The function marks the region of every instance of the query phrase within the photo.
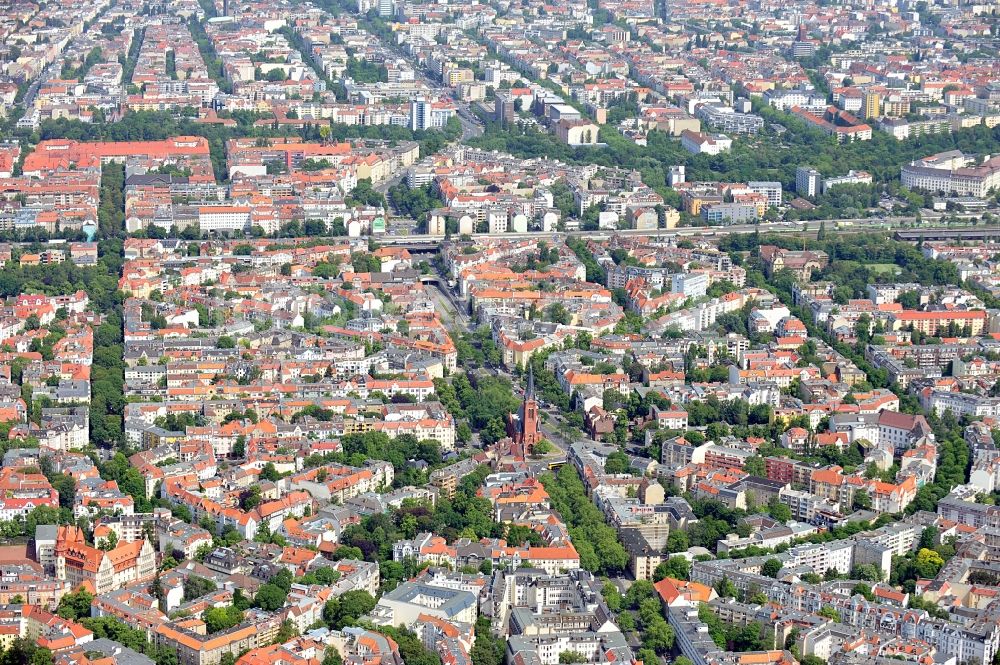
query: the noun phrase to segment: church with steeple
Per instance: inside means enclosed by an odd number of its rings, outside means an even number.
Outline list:
[[[529,374],[523,402],[516,414],[512,413],[508,415],[507,431],[512,441],[512,453],[518,457],[524,458],[533,453],[534,447],[542,438],[538,425],[539,421],[538,406],[535,395],[533,369],[529,363]]]

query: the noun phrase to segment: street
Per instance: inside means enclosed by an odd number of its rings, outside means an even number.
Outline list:
[[[379,183],[373,186],[373,189],[383,195],[387,195],[388,190],[400,183],[405,178],[409,171],[409,169],[403,169],[395,174],[390,178]]]
[[[474,137],[481,136],[484,132],[484,128],[482,124],[469,109],[467,105],[462,102],[456,102],[458,110],[457,116],[462,126],[462,130],[461,141],[463,142]]]
[[[428,291],[435,304],[435,310],[441,313],[445,326],[457,333],[469,332],[471,323],[463,304],[448,292],[450,289],[439,280],[423,282],[429,287]]]

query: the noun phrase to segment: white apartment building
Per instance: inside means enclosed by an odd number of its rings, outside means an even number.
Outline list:
[[[956,393],[933,390],[921,397],[922,404],[925,408],[933,411],[936,415],[941,416],[947,411],[951,411],[954,416],[959,418],[965,415],[980,417],[1000,415],[1000,398],[981,397],[965,393]]]
[[[251,208],[247,206],[201,206],[199,210],[199,226],[202,231],[244,231],[250,228]]]
[[[821,184],[821,176],[820,172],[814,169],[806,167],[798,167],[796,170],[796,193],[804,197],[814,197],[819,193]]]
[[[818,574],[822,575],[831,568],[842,574],[850,573],[853,561],[854,541],[834,541],[828,543],[799,545],[791,548],[787,551],[790,564],[796,566],[802,565],[810,567]]]
[[[824,193],[828,191],[832,188],[840,185],[853,184],[871,184],[873,180],[870,173],[863,171],[850,170],[846,175],[827,178],[823,180],[822,187]]]
[[[1000,187],[1000,157],[994,157],[979,164],[974,164],[972,159],[957,151],[949,151],[911,162],[901,168],[901,181],[904,186],[911,189],[924,189],[932,192],[939,191],[960,196],[985,197],[991,190]]]
[[[753,193],[762,194],[767,197],[767,202],[769,207],[778,207],[782,205],[782,186],[780,182],[774,181],[756,181],[747,183],[748,189]]]
[[[722,134],[709,134],[685,130],[681,136],[681,143],[684,148],[693,154],[699,154],[703,153],[711,155],[717,155],[723,152],[730,150],[732,146],[732,140],[728,137]]]

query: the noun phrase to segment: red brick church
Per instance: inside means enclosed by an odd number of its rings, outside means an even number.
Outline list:
[[[529,375],[523,402],[517,413],[512,413],[508,415],[507,431],[512,441],[511,452],[515,457],[525,458],[532,453],[535,445],[543,438],[538,427],[538,407],[535,395],[533,370],[529,364]]]

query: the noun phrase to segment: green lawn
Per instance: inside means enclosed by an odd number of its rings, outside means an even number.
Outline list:
[[[897,274],[902,271],[897,265],[889,263],[871,263],[866,265],[874,271],[881,273]]]

